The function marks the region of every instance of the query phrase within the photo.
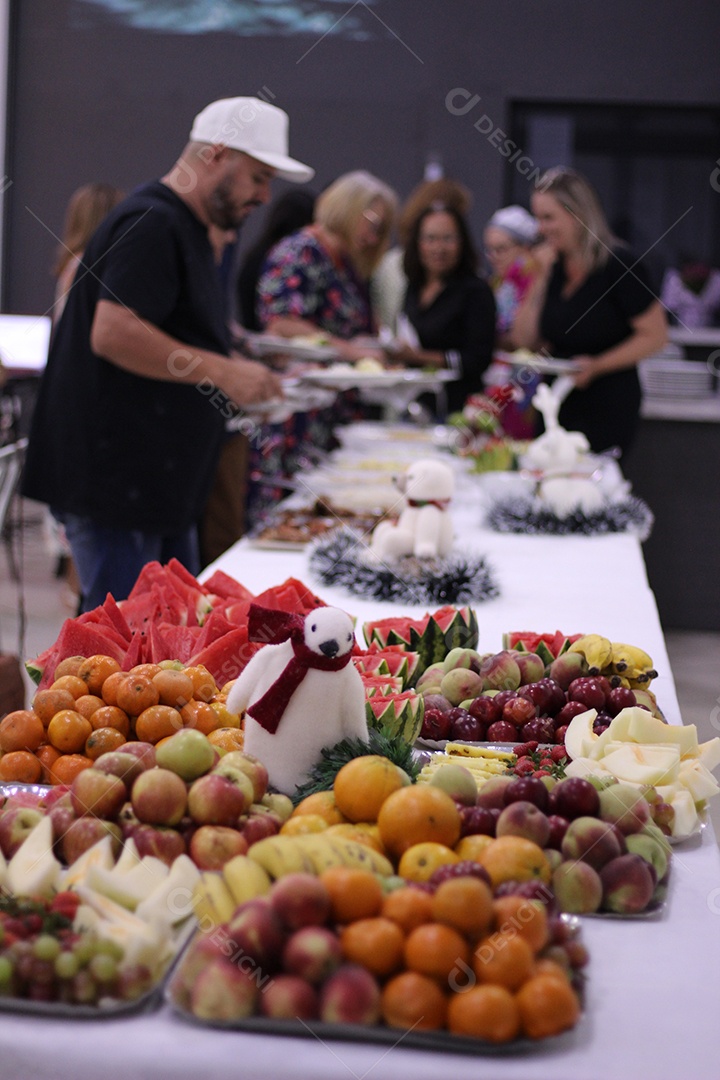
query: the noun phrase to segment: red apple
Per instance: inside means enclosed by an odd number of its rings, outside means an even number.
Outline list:
[[[116,775],[108,774],[91,767],[83,770],[74,777],[70,790],[73,809],[77,816],[92,815],[112,821],[127,799],[127,790],[124,782]]]
[[[336,934],[327,927],[319,925],[306,925],[295,931],[286,942],[282,955],[282,968],[287,973],[297,975],[315,985],[321,985],[339,966],[343,957],[341,944]]]
[[[171,866],[177,857],[187,852],[187,845],[184,836],[174,828],[137,823],[123,828],[123,838],[132,838],[140,856],[151,855]]]
[[[155,767],[147,770],[137,777],[132,786],[131,797],[132,808],[138,819],[143,823],[171,826],[178,824],[185,813],[188,801],[188,794],[186,785],[182,779],[170,770]]]
[[[279,831],[282,823],[274,813],[259,813],[251,812],[250,814],[241,816],[238,821],[238,827],[242,832],[249,847],[258,841],[272,835],[276,835]]]
[[[213,769],[213,772],[233,778],[237,769],[250,778],[253,788],[253,802],[260,802],[266,793],[269,781],[267,768],[260,759],[244,751],[230,751],[224,755]]]
[[[364,968],[358,965],[346,964],[340,966],[327,980],[321,988],[320,1017],[322,1021],[333,1023],[355,1023],[369,1025],[376,1024],[380,1016],[380,989],[374,977]]]
[[[135,780],[147,767],[145,760],[131,753],[118,750],[116,751],[109,751],[101,755],[95,760],[93,768],[103,773],[116,776],[122,779],[129,789]]]
[[[297,872],[285,875],[274,883],[270,893],[270,901],[273,908],[288,929],[295,930],[308,925],[321,925],[325,923],[330,913],[330,899],[327,889],[317,876],[307,873]]]
[[[237,855],[246,853],[248,849],[248,842],[243,833],[234,828],[220,825],[202,825],[195,830],[189,844],[189,855],[200,870],[221,870],[227,861]]]
[[[190,817],[198,824],[213,824],[229,826],[235,826],[241,815],[245,813],[252,803],[252,783],[245,774],[238,773],[238,782],[213,772],[205,775],[194,781],[189,790],[187,805]]]
[[[0,848],[5,858],[9,860],[19,848],[29,834],[42,819],[44,815],[39,809],[29,806],[19,805],[6,806],[0,815]]]
[[[241,952],[253,965],[264,973],[277,971],[285,939],[283,928],[279,918],[266,898],[259,898],[242,903],[226,927],[234,952]]]
[[[61,842],[62,857],[69,866],[87,850],[108,834],[112,837],[115,858],[119,853],[122,842],[122,835],[119,825],[93,816],[83,816],[72,821],[63,836]]]
[[[156,764],[155,745],[142,741],[130,740],[122,745],[122,753],[127,753],[136,757],[145,764],[145,769],[154,768]]]

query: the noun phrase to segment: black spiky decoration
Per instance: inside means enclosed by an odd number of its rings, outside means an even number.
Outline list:
[[[374,563],[369,560],[367,539],[345,527],[332,531],[312,546],[309,557],[310,570],[323,584],[343,587],[352,594],[368,598],[414,605],[479,603],[499,596],[499,589],[493,573],[484,557],[458,553],[444,558],[425,560],[407,557],[389,562]]]
[[[586,513],[579,509],[561,517],[532,499],[518,499],[511,502],[496,502],[486,516],[486,525],[497,532],[508,533],[550,535],[596,535],[627,532],[634,533],[643,542],[650,536],[655,517],[642,499],[632,496],[620,502],[609,504],[600,511]]]

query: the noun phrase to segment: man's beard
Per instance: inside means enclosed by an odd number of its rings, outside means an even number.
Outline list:
[[[249,201],[236,208],[231,201],[229,193],[229,184],[225,181],[221,181],[211,194],[208,211],[210,222],[223,230],[236,229],[241,225],[252,209],[262,204],[254,200]]]

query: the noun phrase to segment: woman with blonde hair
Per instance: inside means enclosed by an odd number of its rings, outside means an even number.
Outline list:
[[[107,183],[89,183],[78,188],[71,197],[67,206],[63,236],[57,252],[57,256],[53,271],[56,281],[55,300],[52,315],[53,324],[57,322],[62,312],[77,269],[88,241],[106,215],[124,198],[124,192]]]
[[[286,337],[324,332],[344,359],[353,360],[369,354],[362,338],[375,333],[376,327],[372,312],[368,284],[369,278],[388,245],[397,205],[396,195],[390,187],[368,172],[360,170],[342,175],[317,198],[313,222],[280,241],[269,252],[258,282],[257,312],[267,332]]]
[[[616,447],[625,452],[631,443],[639,421],[641,397],[637,366],[642,359],[658,351],[666,341],[667,327],[663,309],[651,288],[645,270],[625,246],[612,234],[595,189],[582,175],[568,168],[553,168],[540,179],[531,201],[543,243],[533,250],[540,270],[516,314],[513,335],[517,345],[533,349],[545,348],[550,355],[575,361],[574,388],[560,407],[559,421],[566,429],[583,431],[595,453]]]

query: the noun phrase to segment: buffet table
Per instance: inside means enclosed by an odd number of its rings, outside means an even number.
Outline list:
[[[225,1032],[183,1023],[165,1005],[159,1012],[103,1022],[56,1021],[6,1014],[0,1026],[0,1075],[3,1080],[50,1080],[68,1074],[75,1080],[161,1080],[195,1080],[199,1075],[225,1080],[333,1080],[346,1075],[383,1080],[434,1080],[443,1074],[461,1080],[596,1080],[600,1077],[714,1080],[720,1075],[720,1040],[717,1019],[720,1003],[720,853],[711,827],[676,847],[667,908],[655,918],[585,918],[582,934],[590,952],[585,1015],[574,1032],[525,1053],[469,1056],[404,1049],[401,1031],[394,1046]],[[499,651],[503,630],[594,632],[640,645],[651,654],[660,675],[652,686],[670,723],[681,719],[655,601],[647,581],[639,542],[629,535],[564,538],[492,534],[481,527],[478,503],[458,498],[455,521],[464,546],[486,555],[497,575],[502,595],[477,606],[481,651]],[[359,599],[312,581],[305,552],[259,550],[243,539],[206,571],[219,567],[257,593],[292,576],[302,579],[328,601],[356,615],[358,623],[398,611],[388,604]],[[421,614],[424,609],[402,608],[404,614]]]

